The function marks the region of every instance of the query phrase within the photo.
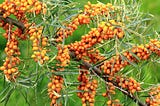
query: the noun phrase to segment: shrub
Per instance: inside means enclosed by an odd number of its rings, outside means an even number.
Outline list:
[[[5,56],[3,64],[0,68],[1,72],[1,76],[4,76],[4,85],[0,94],[2,98],[1,101],[6,105],[11,95],[17,90],[24,98],[28,105],[49,105],[48,103],[52,106],[69,106],[73,105],[92,106],[97,105],[117,106],[128,105],[131,101],[130,105],[149,106],[156,106],[160,105],[160,97],[159,76],[158,70],[159,64],[160,48],[159,35],[154,34],[148,24],[152,18],[151,16],[140,12],[140,8],[139,3],[131,0],[127,2],[123,1],[105,4],[100,2],[93,4],[89,1],[82,10],[77,11],[76,3],[69,0],[54,1],[50,0],[43,2],[36,0],[5,0],[0,6],[0,16],[1,26],[4,31],[3,35],[6,40],[6,45],[4,49]],[[156,76],[151,72],[154,71],[158,73]],[[77,99],[82,101],[76,104]],[[32,101],[33,91],[35,96]],[[47,96],[51,99],[48,101]],[[36,103],[33,102],[35,98]]]

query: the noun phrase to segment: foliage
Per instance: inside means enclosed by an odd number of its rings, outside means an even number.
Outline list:
[[[123,0],[112,0],[110,5],[107,1],[100,0],[100,1],[93,0],[87,4],[86,0],[79,1],[75,0],[46,0],[41,2],[37,1],[28,0],[26,1],[31,9],[22,10],[20,11],[25,13],[20,16],[16,15],[8,8],[1,6],[0,10],[6,10],[1,12],[1,21],[3,29],[0,30],[4,37],[0,36],[1,56],[0,66],[1,64],[0,81],[0,94],[1,104],[6,105],[16,105],[47,106],[56,104],[66,106],[81,106],[79,105],[102,106],[114,104],[117,106],[128,105],[151,106],[151,102],[155,99],[159,102],[160,97],[154,95],[159,93],[160,74],[158,73],[160,66],[159,64],[160,48],[158,29],[159,24],[153,25],[155,19],[153,15],[140,12],[140,2],[132,0],[127,1]],[[14,61],[14,58],[18,58],[22,61],[17,62],[15,66],[10,68],[3,64],[10,58],[10,62]],[[15,21],[24,23],[19,27],[17,28],[17,24],[12,22],[14,28],[10,28],[10,25],[5,23],[6,17],[10,17],[11,21]],[[12,40],[8,40],[10,35],[8,32],[11,32],[11,36],[15,36],[16,40],[13,38],[13,42],[18,42],[17,49],[10,48],[7,43],[11,44]],[[16,72],[9,73],[8,69],[16,69]],[[20,12],[19,8],[14,7],[15,11]],[[7,46],[10,50],[3,52]],[[20,6],[24,3],[25,4],[25,0],[23,0],[24,2],[16,5]],[[25,32],[23,35],[23,25],[25,26]],[[159,13],[158,9],[157,11],[153,11],[153,13]],[[13,2],[20,0],[9,0]],[[16,28],[18,29],[18,35],[16,32]],[[10,53],[11,49],[15,52]],[[142,10],[146,10],[143,6]],[[142,5],[148,2],[149,0]]]

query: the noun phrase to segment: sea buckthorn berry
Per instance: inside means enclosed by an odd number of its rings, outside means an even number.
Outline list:
[[[139,83],[132,78],[133,77],[128,78],[124,78],[119,76],[116,77],[116,83],[117,81],[118,85],[124,89],[128,90],[129,92],[134,93],[137,91],[140,91],[141,90],[140,85],[140,83]]]
[[[119,100],[117,99],[113,100],[108,100],[106,104],[108,105],[106,106],[122,106],[119,102]]]
[[[134,46],[135,47],[131,48],[130,52],[128,51],[127,51],[123,53],[122,53],[124,57],[128,59],[128,61],[123,59],[122,60],[122,56],[118,55],[114,57],[113,57],[109,60],[105,61],[103,65],[102,64],[100,68],[104,71],[104,74],[108,75],[112,75],[112,76],[116,73],[118,72],[124,67],[131,64],[129,63],[132,62],[138,62],[140,60],[147,60],[152,52],[154,52],[159,55],[160,52],[158,48],[160,47],[159,45],[160,43],[156,40],[150,40],[152,41],[148,44],[144,45]],[[134,53],[137,57],[135,57],[131,54]],[[139,60],[137,59],[138,56]],[[131,51],[132,53],[130,53]],[[152,44],[153,43],[155,44]]]
[[[84,6],[84,13],[85,13],[90,16],[92,17],[98,15],[104,15],[108,16],[109,15],[109,11],[110,13],[111,11],[115,9],[114,8],[111,3],[110,5],[109,3],[105,5],[100,3],[96,4],[91,4],[89,1],[88,4]]]
[[[80,14],[79,16],[78,14],[78,20],[79,24],[89,24],[90,22],[90,18],[84,14]]]
[[[48,94],[51,100],[50,106],[58,105],[59,106],[59,105],[56,100],[61,97],[60,93],[63,86],[63,78],[59,76],[54,76],[54,75],[50,78],[51,82],[48,83]]]
[[[60,28],[60,29],[57,33],[57,37],[56,41],[58,42],[62,42],[63,39],[68,37],[68,36],[73,34],[73,33],[78,27],[78,25],[85,24],[89,24],[90,22],[90,18],[84,14],[79,14],[70,24],[69,23],[65,29]]]
[[[156,39],[151,39],[149,43],[150,44],[146,44],[147,49],[148,49],[153,52],[157,54],[158,55],[160,55],[160,49],[159,51],[160,45],[160,41],[159,41]]]
[[[32,24],[30,23],[29,23],[27,18],[26,13],[30,12],[34,12],[38,14],[45,9],[45,7],[43,3],[37,0],[31,1],[33,0],[6,0],[1,4],[0,5],[0,11],[3,16],[3,18],[6,18],[10,16],[10,15],[14,15],[17,19],[16,20],[20,21],[26,27],[21,29],[20,28],[16,28],[14,25],[10,25],[10,23],[7,23],[3,21],[0,21],[1,23],[1,25],[6,32],[3,35],[7,40],[8,41],[6,45],[5,51],[6,55],[6,59],[3,65],[0,69],[3,71],[7,79],[11,81],[15,81],[15,80],[19,74],[18,70],[18,66],[17,66],[20,62],[20,60],[18,56],[21,54],[19,50],[18,43],[19,45],[19,39],[24,40],[26,40],[28,35],[26,35],[31,33],[31,32],[35,32],[35,29],[34,29],[28,33],[27,30],[29,30],[29,28],[28,26]],[[35,35],[30,38],[34,42],[33,50],[37,52],[38,50],[42,50],[35,43],[37,43],[38,40],[36,39],[40,39],[40,33],[39,31],[38,36]],[[42,44],[43,48],[45,46],[47,46],[46,40],[43,40]],[[43,61],[41,62],[42,64],[44,60],[47,61],[48,59],[48,57],[44,56],[44,59],[42,58]],[[32,57],[36,58],[35,53]],[[24,29],[25,29],[26,33],[24,35]],[[34,59],[37,60],[38,62],[38,59]],[[38,55],[37,57],[39,58]],[[35,34],[37,34],[36,32]],[[42,8],[43,6],[43,9]]]
[[[57,61],[58,59],[59,63],[59,64],[56,65],[58,66],[65,67],[66,66],[70,63],[70,59],[69,50],[67,46],[58,45],[57,47],[58,49],[58,54],[56,58]]]
[[[59,76],[54,76],[54,74],[51,78],[51,82],[48,83],[48,94],[51,100],[50,106],[51,104],[51,106],[55,105],[59,106],[59,105],[56,100],[61,97],[60,93],[63,85],[63,77]],[[58,53],[56,59],[56,60],[60,62],[56,64],[58,65],[56,66],[60,66],[62,68],[57,68],[56,72],[57,71],[63,71],[64,69],[63,67],[67,66],[69,64],[70,60],[69,50],[68,50],[67,46],[57,45]],[[50,59],[46,56],[44,56],[44,59],[46,60]],[[47,40],[46,38],[42,39],[46,41]],[[42,54],[41,55],[42,57]]]
[[[21,17],[25,17],[24,13],[25,14],[27,12],[36,12],[34,13],[39,14],[42,10],[45,11],[46,11],[46,8],[43,3],[37,0],[32,1],[30,0],[26,0],[23,2],[20,0],[14,0],[12,1],[5,1],[1,4],[0,5],[1,8],[0,9],[2,11],[4,19],[5,18],[11,15],[12,14],[14,14],[19,20]],[[43,6],[43,10],[42,8]]]
[[[110,99],[108,102],[107,100],[107,105],[111,105],[112,103],[112,101]]]
[[[89,24],[91,19],[95,16],[102,15],[107,17],[112,11],[113,13],[114,7],[110,4],[104,5],[99,3],[97,4],[92,4],[88,3],[90,4],[84,6],[84,10],[81,15],[80,13],[75,19],[74,18],[70,24],[66,25],[66,28],[62,29],[62,27],[57,33],[57,37],[56,41],[58,42],[62,42],[63,39],[69,37],[67,36],[72,35],[73,32],[77,29],[79,25],[84,24]],[[103,35],[105,39],[113,38],[115,34],[118,38],[122,38],[124,35],[124,33],[121,28],[116,28],[113,26],[124,26],[124,24],[120,22],[116,22],[115,20],[109,20],[109,22],[105,24],[107,25],[102,25],[103,30],[103,32],[105,32],[105,35]],[[98,28],[98,31],[102,30],[102,29]],[[99,38],[99,42],[103,39]]]
[[[148,106],[159,106],[160,104],[160,86],[156,87],[155,87],[151,89],[149,93],[149,97],[146,98],[146,102]]]
[[[68,44],[68,48],[72,51],[75,51],[75,55],[76,54],[78,58],[82,58],[84,53],[88,50],[86,49],[88,49],[92,47],[98,43],[99,43],[103,40],[106,40],[114,37],[115,33],[114,35],[112,28],[109,28],[111,24],[109,23],[108,25],[106,22],[102,22],[102,23],[98,25],[98,28],[92,28],[90,32],[89,30],[89,33],[83,36],[82,35],[82,40],[78,42],[72,43],[69,45]],[[118,29],[121,31],[123,30]]]
[[[87,76],[89,74],[87,70],[83,71],[85,70],[80,70],[80,73],[78,77],[78,81],[82,83],[77,87],[79,91],[80,90],[83,92],[78,92],[77,95],[80,99],[81,97],[82,104],[87,104],[87,102],[89,102],[89,106],[94,106],[94,100],[95,102],[94,98],[96,94],[96,90],[98,86],[97,87],[98,83],[97,80],[92,80],[91,82]]]
[[[5,47],[6,58],[4,64],[3,62],[3,66],[0,67],[0,71],[1,70],[4,72],[6,79],[11,81],[15,81],[15,79],[19,74],[17,65],[20,63],[20,60],[18,56],[20,55],[20,52],[18,46],[18,38],[19,36],[15,34],[16,30],[12,30],[13,27],[10,25],[2,23],[4,27],[3,27],[6,32],[5,32],[4,36],[7,40],[6,49]],[[7,29],[11,28],[10,29],[10,30]]]
[[[48,39],[42,35],[42,27],[37,27],[39,28],[30,28],[28,31],[28,32],[30,35],[30,39],[33,43],[32,42],[32,47],[33,53],[31,57],[32,58],[37,62],[39,62],[41,64],[45,64],[43,63],[49,60],[49,58],[50,57],[46,56],[47,52],[46,46],[48,45]]]

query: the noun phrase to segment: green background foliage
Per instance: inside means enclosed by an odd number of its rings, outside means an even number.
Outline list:
[[[49,102],[50,102],[47,96],[47,84],[49,80],[48,76],[45,75],[47,74],[42,72],[40,77],[38,76],[37,75],[37,79],[33,79],[35,82],[38,78],[38,82],[34,87],[34,82],[26,82],[28,81],[21,82],[23,86],[24,83],[31,87],[20,86],[15,84],[14,87],[12,84],[4,83],[4,78],[2,73],[0,73],[0,98],[2,101],[4,97],[9,95],[9,93],[11,94],[9,99],[8,100],[7,106],[49,106]],[[152,26],[157,32],[158,33],[160,33],[160,0],[140,0],[142,1],[141,10],[143,12],[148,13],[153,15],[153,20],[151,21],[150,22]],[[160,64],[151,62],[149,63],[144,62],[140,64],[146,66],[144,67],[140,67],[142,68],[138,70],[141,71],[140,76],[144,76],[143,77],[138,79],[145,80],[145,82],[152,83],[158,83],[160,82],[160,78],[154,77],[156,76],[160,76],[160,75],[155,73],[160,70]],[[5,48],[6,41],[3,37],[2,35],[4,31],[1,28],[0,31],[0,65],[4,64],[3,63],[3,59],[5,58],[4,48]],[[20,46],[21,52],[22,53],[21,58],[27,58],[27,57],[30,53],[30,42],[27,41],[23,42],[20,42]],[[68,102],[66,103],[71,105],[65,105],[68,106],[80,106],[81,103],[79,98],[78,98],[75,93],[73,96],[63,98]],[[26,71],[36,72],[37,69],[41,70],[45,70],[34,63],[33,60],[28,59],[28,61],[25,65],[25,67],[29,66],[32,68],[28,69],[29,70],[24,69],[24,66],[21,67],[21,70]],[[80,39],[80,37],[86,30],[87,32],[86,26],[83,26],[73,34],[77,36],[72,37],[67,40],[66,44]],[[98,94],[96,98],[97,101],[95,106],[105,106],[104,101],[106,101],[106,99],[100,96],[102,95]],[[88,0],[72,0],[75,2],[77,2],[76,5],[77,8],[81,8],[79,10],[83,9],[83,5],[87,4]],[[125,106],[132,106],[130,105],[136,106],[136,104],[130,104],[131,100],[127,99],[121,94],[117,97],[123,102],[127,101],[128,105]],[[98,0],[101,2],[106,3],[109,1],[107,0]],[[77,80],[72,78],[74,75],[69,77],[70,81]],[[135,73],[130,74],[130,76],[138,77],[136,76],[136,70]],[[92,3],[97,3],[97,0],[89,0]],[[8,95],[4,95],[1,91],[8,92]],[[130,67],[126,67],[124,71],[130,70]],[[105,89],[101,88],[98,88],[100,89],[99,91],[101,92]],[[0,104],[0,106],[2,106],[6,103],[4,102]],[[72,88],[67,90],[74,90],[74,88],[70,87]],[[4,0],[0,0],[1,4]],[[22,80],[24,76],[22,76]],[[25,71],[24,74],[22,75],[25,75]],[[53,55],[55,55],[54,52]],[[34,64],[29,64],[32,63]],[[8,86],[9,88],[6,87]]]

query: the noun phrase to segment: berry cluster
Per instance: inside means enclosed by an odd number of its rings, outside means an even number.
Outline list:
[[[56,42],[62,42],[63,39],[68,37],[68,36],[73,34],[73,32],[77,29],[79,25],[84,24],[89,24],[90,22],[90,18],[87,16],[83,14],[79,14],[71,23],[66,26],[68,28],[63,29],[65,28],[61,28],[57,33],[57,37],[58,36],[56,40]]]
[[[2,17],[0,23],[1,21],[1,25],[0,25],[5,31],[6,32],[2,35],[7,39],[7,44],[5,50],[6,56],[7,54],[4,64],[0,68],[1,71],[2,69],[5,75],[8,80],[15,81],[15,78],[20,74],[18,71],[18,66],[17,66],[20,62],[19,56],[20,54],[19,47],[18,49],[19,40],[24,40],[28,39],[27,34],[33,34],[27,32],[31,24],[28,21],[27,16],[26,18],[26,13],[30,12],[34,12],[37,14],[38,14],[43,10],[45,11],[46,9],[42,7],[44,7],[43,3],[37,0],[31,1],[33,0],[6,0],[1,4],[0,5],[0,15],[4,16]],[[8,19],[9,21],[9,23],[8,24],[6,20],[5,22],[5,18],[10,17],[8,16],[12,15],[16,16],[17,20],[17,25],[19,24],[21,27],[17,26],[19,27],[17,28],[13,25],[12,20]],[[40,54],[44,61],[45,59],[45,61],[49,59],[46,55],[45,57],[46,51],[47,50],[41,50],[36,56],[39,58],[41,58],[37,56]],[[38,38],[42,40],[42,45],[43,47],[46,46],[47,39],[45,38]],[[34,50],[37,50],[36,46],[40,43],[38,40],[34,42]],[[25,26],[21,26],[22,23]],[[25,31],[24,33],[24,29],[23,27],[25,27]],[[37,35],[40,37],[41,37],[41,35]],[[41,60],[40,63],[43,63]],[[33,38],[34,37],[30,38],[33,39]],[[35,37],[34,39],[36,39]]]
[[[108,23],[104,22],[103,22],[97,26],[99,27],[97,28],[92,28],[90,32],[89,30],[89,33],[83,36],[82,37],[81,41],[73,43],[72,43],[69,45],[68,46],[71,51],[74,51],[77,56],[77,57],[82,58],[80,57],[85,56],[86,53],[85,53],[88,49],[92,47],[96,44],[101,42],[103,40],[107,40],[113,38],[116,34],[117,36],[121,35],[120,36],[124,35],[124,31],[123,33],[122,29],[114,27],[111,23],[112,21]],[[117,24],[119,24],[118,22]]]
[[[135,53],[133,54],[137,55],[137,58],[138,56],[141,60],[145,60],[149,58],[150,54],[146,47],[143,45],[139,45],[141,46],[133,47],[131,51],[133,52],[131,53]]]
[[[158,49],[160,46],[160,44],[158,40],[151,40],[151,42],[155,42],[153,43],[155,44],[151,43],[144,45],[136,46],[131,49],[129,53],[129,51],[124,52],[122,55],[118,55],[113,57],[109,60],[105,61],[103,65],[101,65],[101,69],[105,71],[103,72],[107,75],[113,76],[114,74],[118,72],[124,67],[131,64],[129,63],[132,62],[136,62],[139,60],[134,56],[132,55],[134,54],[141,60],[147,60],[149,57],[151,53],[152,52],[156,52],[154,53],[159,54],[160,52],[160,50]],[[121,59],[123,58],[127,58],[125,60]]]
[[[111,14],[109,13],[115,9],[115,8],[112,4],[108,3],[105,5],[101,3],[93,4],[92,5],[89,1],[88,4],[84,6],[84,13],[92,17],[98,15],[103,15],[107,16]]]
[[[60,93],[63,86],[63,82],[64,82],[62,77],[60,76],[52,76],[51,78],[51,82],[48,83],[48,93],[49,97],[51,100],[50,106],[59,106],[56,101],[57,99],[61,97]]]
[[[88,24],[93,20],[99,17],[99,15],[106,19],[107,16],[107,22],[101,22],[98,26],[97,28],[93,28],[85,35],[81,37],[81,41],[77,41],[66,46],[67,50],[71,50],[70,51],[75,53],[76,57],[76,59],[81,59],[90,63],[94,63],[99,62],[106,59],[105,58],[105,57],[100,55],[99,51],[92,48],[97,45],[96,44],[100,43],[104,40],[108,40],[114,38],[122,38],[124,37],[124,33],[123,28],[124,24],[120,21],[117,19],[115,9],[117,7],[115,7],[110,4],[104,5],[100,3],[96,4],[91,4],[89,1],[88,4],[84,6],[84,11],[83,13],[78,15],[70,24],[66,25],[66,28],[61,28],[57,33],[57,42],[61,42],[64,38],[66,38],[70,35],[72,35],[74,31],[78,28],[79,25],[84,24]],[[139,60],[147,60],[151,54],[153,52],[154,52],[159,55],[160,55],[160,44],[158,40],[150,40],[152,41],[148,44],[144,45],[136,46],[131,49],[130,50],[118,55],[118,54],[110,59],[110,60],[105,61],[103,65],[100,66],[101,69],[104,70],[104,74],[107,75],[107,81],[110,81],[108,82],[106,92],[102,94],[105,97],[109,97],[111,96],[109,95],[115,94],[115,87],[114,87],[117,83],[117,87],[118,87],[122,88],[132,95],[136,92],[141,90],[140,83],[139,83],[135,80],[132,78],[126,78],[118,76],[115,74],[118,72],[123,68],[128,65],[129,65],[133,62],[139,62]],[[97,84],[90,80],[87,75],[90,74],[84,67],[80,67],[82,68],[78,77],[78,81],[82,83],[78,86],[78,90],[84,91],[82,92],[78,92],[77,94],[82,100],[82,105],[85,106],[89,104],[90,106],[94,105],[94,97],[96,92]],[[56,66],[62,66],[62,67],[66,66],[70,58],[65,58],[62,54],[63,54],[63,50],[64,49],[60,48],[58,53],[57,60],[61,63]],[[110,97],[109,100],[107,103],[108,106],[121,106],[118,99],[114,100],[113,101]],[[68,57],[69,53],[67,51],[66,55]],[[115,20],[114,20],[116,16],[116,22]],[[94,17],[97,16],[96,18]]]
[[[43,64],[44,62],[49,60],[49,58],[50,57],[46,56],[47,50],[45,47],[46,47],[48,43],[48,39],[46,37],[42,36],[42,29],[43,31],[42,27],[34,28],[35,27],[31,28],[28,30],[28,34],[30,35],[30,39],[33,43],[32,42],[32,47],[33,53],[31,57],[37,62],[40,62],[38,63]]]
[[[31,9],[28,9],[27,7],[28,12],[33,13],[39,14],[41,12],[44,14],[46,14],[47,9],[46,11],[46,5],[41,2],[37,0],[32,1],[34,0],[28,0],[28,8],[31,4],[32,5]],[[24,0],[24,1],[25,1],[26,0]]]
[[[78,81],[82,83],[78,86],[78,90],[80,90],[82,91],[77,93],[77,94],[80,99],[81,97],[82,102],[82,106],[87,106],[85,105],[89,104],[89,106],[94,106],[94,100],[95,102],[94,98],[96,94],[96,89],[98,85],[98,84],[97,80],[92,80],[91,82],[87,76],[89,73],[89,72],[85,70],[81,70],[79,75],[78,77]]]
[[[48,88],[49,96],[51,100],[51,106],[60,106],[59,103],[58,105],[56,100],[60,97],[59,93],[60,94],[63,84],[63,78],[62,76],[54,75],[52,76],[54,77],[49,78],[53,81],[49,83],[48,84]],[[56,59],[58,62],[56,65],[61,68],[57,68],[56,71],[63,71],[65,66],[67,66],[70,62],[70,58],[69,51],[67,47],[68,46],[63,46],[59,44],[58,46],[57,44],[58,53],[56,57]]]
[[[84,10],[83,13],[78,15],[70,24],[66,25],[66,29],[62,28],[57,32],[57,36],[58,36],[56,40],[58,42],[60,42],[64,39],[62,38],[67,38],[70,34],[71,36],[73,32],[77,29],[79,25],[84,24],[89,24],[92,19],[94,20],[94,16],[98,16],[99,15],[107,17],[109,16],[110,17],[116,14],[112,14],[114,9],[114,5],[113,7],[112,4],[109,3],[105,5],[103,4],[97,3],[99,4],[91,4],[89,1],[88,4],[84,6]],[[122,38],[124,34],[121,28],[115,28],[117,29],[113,31],[118,34],[116,35],[120,38]],[[120,22],[115,22],[115,20],[109,20],[110,23],[116,26],[122,25],[122,23]],[[108,33],[113,33],[112,31],[108,31]],[[112,26],[111,28],[113,28]]]
[[[79,23],[79,25],[84,24],[89,24],[90,23],[90,19],[89,16],[88,16],[85,14],[79,14],[77,18]]]
[[[129,79],[118,76],[116,77],[116,81],[118,85],[118,86],[124,89],[127,89],[129,92],[134,93],[137,91],[140,91],[141,90],[140,85],[140,83],[139,83],[131,77]]]
[[[6,0],[1,4],[0,5],[0,13],[2,13],[4,18],[5,18],[11,15],[12,14],[13,14],[19,19],[24,17],[26,15],[23,15],[27,12],[33,12],[31,13],[35,12],[37,14],[39,14],[43,9],[44,14],[46,11],[46,9],[45,9],[43,4],[41,4],[43,3],[37,0]]]
[[[120,57],[121,56],[117,56],[113,57],[109,60],[105,61],[103,65],[101,65],[101,69],[105,72],[103,73],[110,76],[114,76],[115,73],[119,71],[122,67],[124,67],[129,64],[127,61],[122,61]]]
[[[93,50],[89,50],[86,55],[89,59],[88,60],[86,59],[82,59],[89,62],[90,63],[94,63],[94,64],[99,62],[105,59],[105,57],[100,55],[100,51],[98,50],[97,50],[91,49]]]
[[[107,102],[107,106],[123,106],[118,102],[121,102],[117,99],[113,100],[108,100]]]
[[[19,74],[17,65],[20,63],[19,55],[21,54],[18,47],[18,38],[25,38],[23,37],[25,36],[21,37],[21,33],[18,33],[17,35],[17,29],[13,30],[14,26],[7,24],[9,23],[4,23],[2,20],[1,26],[6,32],[2,35],[7,39],[7,43],[5,48],[6,58],[4,64],[3,62],[3,66],[0,67],[0,71],[1,69],[4,73],[7,80],[10,80],[15,81],[16,78]]]
[[[146,102],[148,105],[149,106],[159,106],[160,104],[160,86],[152,88],[150,92],[149,91],[149,96],[151,97],[146,98]]]
[[[62,48],[62,45],[58,45],[57,47],[58,49],[58,53],[56,59],[57,60],[60,62],[55,65],[59,66],[64,67],[68,65],[70,62],[70,58],[69,51],[67,47],[68,46],[63,46]]]
[[[160,41],[159,41],[156,39],[151,39],[149,43],[150,44],[146,44],[146,48],[150,50],[160,56],[160,48],[159,50],[160,46]]]

